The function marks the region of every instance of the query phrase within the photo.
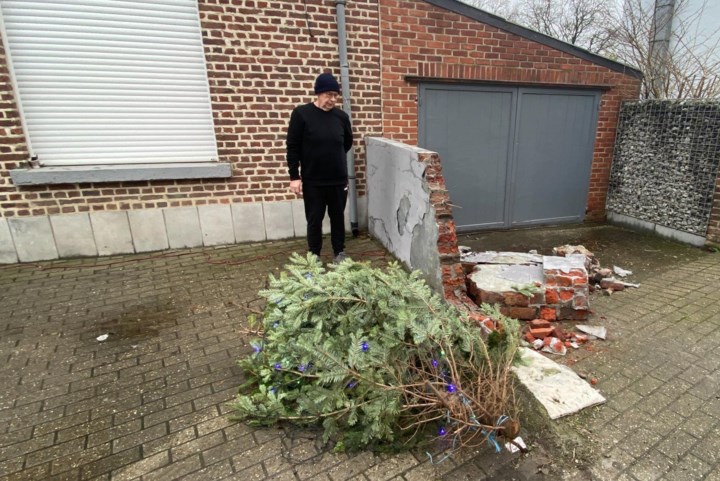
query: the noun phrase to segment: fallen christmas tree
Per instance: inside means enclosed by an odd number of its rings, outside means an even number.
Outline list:
[[[269,425],[282,421],[304,425],[321,423],[324,428],[324,441],[335,440],[338,448],[353,449],[394,445],[410,445],[409,440],[427,439],[427,434],[449,440],[446,445],[454,447],[474,446],[487,442],[499,451],[500,436],[509,442],[519,430],[510,368],[518,351],[518,321],[504,317],[488,306],[484,307],[501,328],[484,337],[480,329],[432,292],[417,272],[408,274],[396,262],[383,270],[349,260],[326,269],[314,255],[303,257],[295,254],[279,277],[270,276],[269,288],[259,293],[268,300],[260,331],[261,337],[253,340],[254,353],[239,362],[248,378],[233,405],[239,418],[255,425]]]

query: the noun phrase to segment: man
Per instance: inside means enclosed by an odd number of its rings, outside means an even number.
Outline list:
[[[296,107],[291,114],[287,135],[287,157],[290,179],[290,190],[297,195],[302,193],[307,223],[307,239],[309,251],[319,256],[322,248],[322,223],[326,209],[330,219],[332,245],[335,263],[341,262],[346,256],[344,252],[345,235],[344,212],[347,198],[348,178],[346,155],[353,143],[351,124],[347,114],[335,106],[340,94],[340,86],[331,73],[322,73],[317,78],[314,85],[316,98],[313,102]]]

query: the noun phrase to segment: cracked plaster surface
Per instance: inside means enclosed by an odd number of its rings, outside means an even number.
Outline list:
[[[424,272],[427,280],[434,288],[441,289],[440,263],[437,248],[438,231],[434,209],[430,203],[429,191],[424,177],[426,165],[418,159],[419,154],[428,151],[386,139],[366,138],[368,150],[368,222],[370,233],[379,240],[400,260],[412,269],[418,269]]]

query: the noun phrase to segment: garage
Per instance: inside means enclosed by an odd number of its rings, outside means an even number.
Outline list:
[[[443,84],[425,83],[419,85],[419,143],[421,147],[438,152],[442,158],[444,178],[454,207],[453,214],[459,231],[582,222],[585,217],[600,97],[598,90],[539,88],[461,84]]]

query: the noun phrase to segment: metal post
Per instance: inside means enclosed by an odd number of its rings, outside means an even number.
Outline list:
[[[668,79],[670,56],[670,44],[673,28],[673,20],[675,12],[675,0],[656,0],[655,5],[653,21],[653,36],[650,42],[651,83],[652,89],[651,96],[658,98],[666,91],[665,87]]]

